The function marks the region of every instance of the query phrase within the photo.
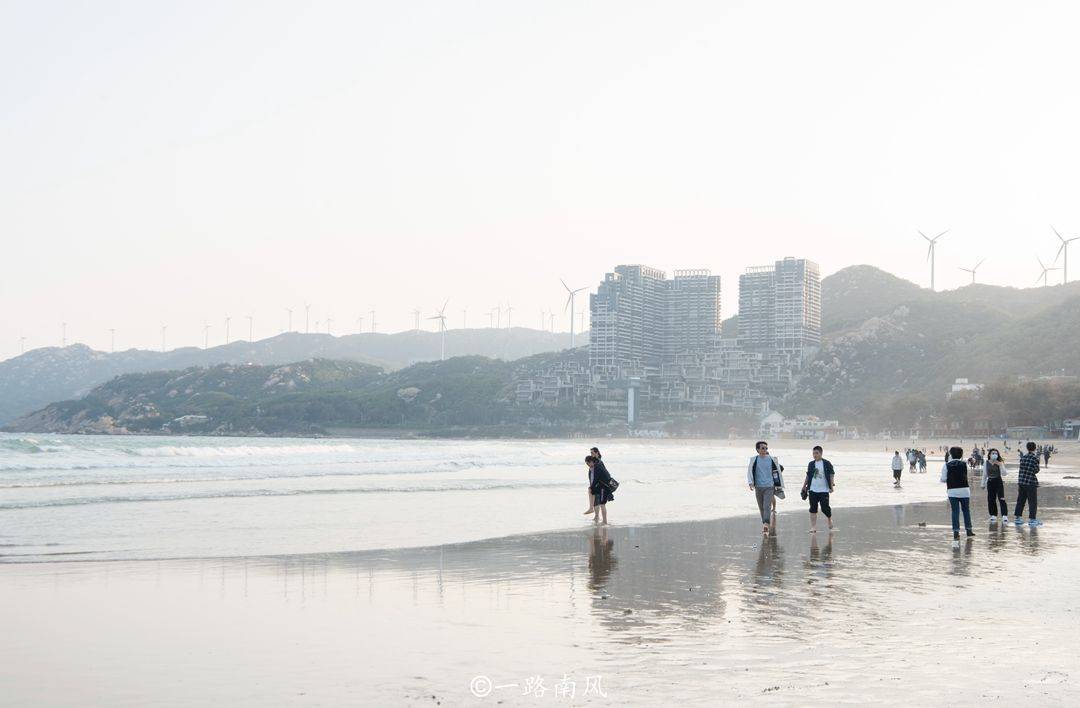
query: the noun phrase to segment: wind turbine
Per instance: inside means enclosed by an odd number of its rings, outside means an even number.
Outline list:
[[[430,320],[437,320],[439,325],[439,331],[441,335],[441,351],[440,360],[445,360],[445,343],[446,321],[445,311],[449,301],[447,300],[435,316],[427,318]]]
[[[208,335],[211,325],[205,321],[203,326],[204,332],[204,350],[208,349]]]
[[[418,331],[420,328],[420,319],[421,311],[418,309],[414,309],[412,312],[414,316],[414,331]]]
[[[26,337],[24,336],[20,336],[20,355],[24,354],[25,352],[25,345]]]
[[[167,325],[162,325],[161,330],[162,342],[161,349],[162,353],[166,351],[166,335]]]
[[[542,332],[545,328],[545,323],[547,314],[544,310],[540,310],[540,319],[541,325],[540,329]]]
[[[570,322],[571,348],[575,348],[575,323],[574,319],[576,294],[586,289],[585,287],[574,289],[570,289],[566,284],[564,280],[560,279],[560,281],[569,294],[566,307],[570,312]]]
[[[493,309],[488,312],[489,318],[489,328],[495,327],[494,326],[495,314],[495,310]]]
[[[306,303],[304,304],[305,311],[305,334],[310,333],[310,311],[311,305]]]
[[[948,229],[931,238],[929,237],[920,230],[918,232],[929,244],[927,258],[930,262],[931,266],[931,291],[935,290],[935,266],[936,244],[939,239],[948,232]]]
[[[293,308],[285,308],[288,314],[288,327],[287,331],[291,333],[292,331],[292,322]]]
[[[231,317],[226,315],[225,320],[225,343],[226,345],[230,343],[230,327]]]
[[[363,330],[363,322],[364,318],[361,314],[360,316],[358,316],[356,321],[357,327],[357,334],[361,334]]]
[[[462,310],[463,320],[463,330],[467,329],[467,308],[466,308]]]
[[[1058,258],[1064,253],[1064,259],[1063,282],[1068,284],[1067,258],[1068,250],[1068,244],[1073,241],[1080,240],[1080,237],[1074,237],[1066,239],[1055,229],[1052,226],[1052,229],[1061,242],[1061,245],[1054,261],[1056,263]]]
[[[115,328],[110,328],[110,353],[115,353]]]
[[[374,334],[376,331],[376,327],[375,310],[370,311],[371,319],[371,332]]]
[[[511,329],[511,314],[514,308],[508,303],[506,308],[507,316],[507,330]]]
[[[977,265],[970,269],[961,267],[960,270],[970,273],[972,278],[971,283],[974,284],[975,282],[976,272],[980,266],[984,263],[986,259],[982,259]]]
[[[502,308],[501,304],[497,304],[494,309],[496,314],[496,327],[501,329],[501,320]]]
[[[326,320],[327,324],[327,334],[332,336],[332,334],[331,329],[333,320],[332,316],[328,315]]]
[[[1055,270],[1059,269],[1056,267],[1049,267],[1043,264],[1040,258],[1037,258],[1039,264],[1042,269],[1041,275],[1036,279],[1035,283],[1038,284],[1040,278],[1043,282],[1043,287],[1046,287],[1047,283],[1047,277],[1049,272]]]
[[[550,328],[549,328],[551,332],[554,332],[554,324],[556,316],[553,312],[550,315]]]

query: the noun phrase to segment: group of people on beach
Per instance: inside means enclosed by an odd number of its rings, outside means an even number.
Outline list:
[[[771,455],[766,441],[756,441],[754,456],[750,458],[746,475],[747,486],[755,495],[764,535],[775,529],[776,499],[785,499],[784,468],[777,458]],[[974,536],[971,519],[969,471],[971,460],[965,461],[962,447],[952,446],[944,450],[945,460],[939,480],[946,485],[954,540],[959,541],[959,521],[962,513],[967,537]],[[822,445],[812,447],[812,459],[808,462],[800,493],[802,499],[809,502],[810,533],[816,533],[819,512],[826,517],[829,532],[834,530],[830,495],[835,489],[835,472],[833,464],[823,456]],[[1014,508],[1014,522],[1017,527],[1023,525],[1022,515],[1027,506],[1029,527],[1042,526],[1037,516],[1040,457],[1047,461],[1053,448],[1028,442],[1019,456],[1016,502]],[[989,523],[1005,525],[1009,520],[1004,484],[1007,468],[1002,454],[995,448],[978,450],[978,460],[982,468],[981,487],[986,490]],[[595,522],[607,524],[606,504],[614,499],[614,492],[618,486],[603,462],[598,448],[593,447],[585,460],[589,473],[588,506],[585,515],[592,514]],[[926,470],[925,450],[906,449],[904,458],[895,450],[891,465],[895,487],[899,489],[905,458],[912,472]]]

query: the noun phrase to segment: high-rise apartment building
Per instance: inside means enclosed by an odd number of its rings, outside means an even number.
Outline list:
[[[645,375],[648,371],[657,370],[664,359],[683,352],[705,351],[719,335],[721,319],[720,278],[709,274],[707,270],[679,270],[671,280],[663,271],[641,265],[620,265],[607,274],[595,293],[590,295],[590,369],[599,384]]]
[[[821,344],[821,295],[819,267],[812,260],[789,258],[777,262],[772,266],[749,267],[740,277],[738,333],[739,346],[745,349],[779,351],[803,359]]]

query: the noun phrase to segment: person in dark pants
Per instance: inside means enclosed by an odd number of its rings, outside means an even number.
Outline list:
[[[807,472],[802,491],[809,497],[810,533],[816,533],[817,515],[819,506],[827,519],[829,531],[833,530],[832,510],[830,504],[830,494],[834,489],[834,471],[832,463],[822,456],[823,450],[821,446],[815,446],[812,451],[813,459],[808,465]]]
[[[1008,517],[1007,504],[1005,498],[1003,479],[1006,473],[1006,465],[997,449],[990,449],[984,467],[982,482],[982,487],[986,489],[989,518],[990,523],[1008,523]]]
[[[967,537],[974,536],[970,514],[970,490],[968,482],[968,466],[962,459],[963,451],[961,447],[951,447],[949,451],[949,458],[942,469],[940,481],[947,484],[947,493],[951,508],[953,536],[955,541],[959,539],[959,516],[962,509]]]
[[[589,490],[592,500],[593,522],[602,522],[605,526],[607,522],[606,503],[614,500],[614,496],[610,488],[611,476],[595,457],[590,455],[584,459],[589,469],[590,486]]]
[[[1037,475],[1040,469],[1038,457],[1036,453],[1036,445],[1033,441],[1026,444],[1027,453],[1020,456],[1018,475],[1018,495],[1014,511],[1016,526],[1022,525],[1022,516],[1026,502],[1029,507],[1029,526],[1035,527],[1043,524],[1037,520],[1037,502],[1038,482]]]

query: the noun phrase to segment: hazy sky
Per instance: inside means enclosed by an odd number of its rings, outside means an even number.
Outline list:
[[[790,255],[818,260],[825,275],[853,263],[869,263],[927,285],[926,247],[914,230],[949,231],[938,251],[938,287],[957,287],[971,278],[958,269],[986,256],[979,280],[1028,288],[1058,248],[1050,223],[1069,235],[1080,233],[1080,97],[1076,89],[1078,11],[1074,3],[615,2],[9,2],[0,2],[0,223],[0,358],[18,354],[20,335],[28,348],[59,343],[61,321],[68,321],[69,340],[107,349],[112,326],[119,346],[160,347],[160,326],[168,323],[168,346],[203,343],[202,321],[211,322],[210,344],[221,343],[224,316],[233,316],[232,335],[245,334],[253,312],[256,338],[280,332],[289,306],[300,329],[304,302],[312,303],[312,326],[332,314],[334,333],[353,332],[358,315],[376,309],[380,332],[409,328],[414,307],[428,315],[448,297],[450,326],[485,325],[496,303],[513,304],[513,323],[538,327],[541,310],[563,309],[560,275],[575,286],[593,285],[617,263],[641,262],[665,269],[706,266],[724,278],[724,315],[737,311],[737,275],[746,267]],[[1079,241],[1070,276],[1080,278]]]

